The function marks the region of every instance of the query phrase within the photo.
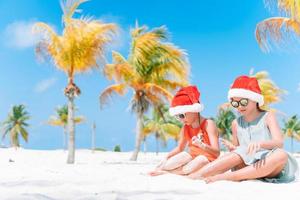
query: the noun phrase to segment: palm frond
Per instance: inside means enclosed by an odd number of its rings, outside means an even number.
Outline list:
[[[42,58],[51,58],[55,66],[66,73],[71,79],[75,73],[81,73],[100,66],[104,65],[105,61],[104,55],[105,47],[112,42],[113,38],[117,33],[118,29],[117,25],[109,23],[102,23],[101,21],[86,18],[76,19],[72,17],[80,4],[87,0],[68,0],[62,2],[64,13],[64,25],[63,34],[59,36],[55,32],[50,26],[44,23],[36,23],[34,27],[35,32],[42,34],[42,38],[36,47],[36,54]]]
[[[158,131],[157,127],[155,123],[155,121],[151,120],[150,120],[146,122],[142,130],[142,132],[143,136],[147,136],[154,132]]]
[[[84,117],[83,116],[79,116],[74,118],[74,122],[77,124],[84,123],[86,121]]]
[[[106,77],[108,77],[109,80],[113,79],[117,82],[122,82],[120,81],[128,82],[132,81],[135,77],[136,75],[134,72],[132,67],[131,66],[122,55],[117,52],[113,51],[112,56],[113,54],[113,63],[115,64],[107,64],[104,68],[104,73]]]
[[[37,23],[33,26],[33,32],[38,35],[40,35],[42,39],[38,42],[35,48],[35,53],[39,61],[51,60],[54,62],[55,66],[59,68],[58,64],[55,59],[63,48],[62,40],[61,36],[57,35],[57,34],[53,29],[53,28],[46,24],[41,22]]]
[[[181,129],[178,125],[170,123],[167,123],[162,125],[162,129],[163,129],[167,136],[167,138],[171,138],[177,140],[179,139],[180,133],[180,129]]]
[[[29,135],[27,131],[28,130],[25,130],[22,126],[21,128],[20,126],[19,131],[22,137],[25,141],[26,142],[28,142],[28,135]]]
[[[287,40],[291,38],[292,33],[294,33],[299,36],[300,34],[300,25],[299,21],[292,19],[284,17],[274,17],[265,20],[257,24],[255,32],[257,42],[263,50],[267,52],[271,50],[272,46],[272,42],[274,44],[282,44],[286,42],[287,42]]]
[[[143,85],[143,87],[146,91],[151,93],[155,95],[160,95],[170,101],[173,97],[173,95],[167,90],[160,86],[152,83],[147,83]]]
[[[57,118],[52,117],[52,119],[51,119],[46,123],[52,126],[62,126],[62,127],[66,125],[67,124],[60,119],[55,119]]]
[[[73,16],[76,12],[79,13],[82,11],[80,10],[78,10],[79,5],[83,3],[89,1],[87,0],[61,0],[61,7],[63,11],[63,22],[66,24],[71,20]]]
[[[284,15],[289,17],[294,20],[299,21],[300,17],[300,2],[297,0],[264,0],[266,5],[269,7],[274,6],[278,7],[279,11],[284,14]]]
[[[127,85],[125,84],[116,84],[112,85],[106,88],[100,95],[99,100],[100,98],[100,103],[101,107],[105,104],[107,104],[110,99],[110,97],[111,99],[113,94],[117,94],[122,96],[123,95],[126,93],[126,89]]]

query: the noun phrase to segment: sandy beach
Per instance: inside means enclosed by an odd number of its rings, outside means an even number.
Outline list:
[[[294,199],[300,199],[300,194],[299,192],[300,184],[299,180],[288,184],[273,184],[256,181],[233,182],[223,181],[210,184],[206,184],[200,180],[190,180],[184,177],[173,175],[165,175],[157,177],[151,177],[144,174],[152,169],[155,165],[165,154],[161,153],[157,156],[153,153],[140,153],[137,162],[129,161],[131,152],[102,152],[98,151],[93,153],[89,150],[80,150],[76,151],[76,163],[72,165],[65,164],[67,153],[62,150],[41,150],[13,149],[9,148],[7,149],[0,149],[0,164],[1,168],[0,195],[2,200],[37,200],[78,199],[99,200],[129,200],[180,199],[220,199],[224,200],[245,199],[264,199],[281,200],[291,196]],[[298,161],[300,165],[300,158],[298,157]]]

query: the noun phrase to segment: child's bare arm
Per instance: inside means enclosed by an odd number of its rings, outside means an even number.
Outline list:
[[[282,148],[283,146],[283,135],[277,121],[276,116],[274,112],[269,112],[267,113],[266,122],[268,127],[270,131],[272,138],[270,141],[264,141],[260,142],[260,147],[265,149]]]
[[[248,153],[251,154],[255,153],[257,151],[262,148],[264,149],[268,149],[281,148],[283,147],[283,134],[282,134],[279,126],[274,112],[268,112],[267,115],[266,119],[266,123],[270,131],[272,139],[267,141],[254,142],[249,144],[248,149]]]

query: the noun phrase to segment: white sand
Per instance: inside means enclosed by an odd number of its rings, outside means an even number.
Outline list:
[[[20,199],[25,200],[39,199],[44,200],[63,199],[70,200],[86,199],[109,200],[113,199],[122,200],[130,199],[139,200],[151,200],[155,199],[166,200],[175,200],[182,199],[187,200],[194,199],[213,200],[211,199],[225,200],[258,199],[283,200],[287,198],[292,199],[300,199],[300,181],[287,184],[275,184],[265,183],[258,181],[246,181],[238,183],[234,182],[223,181],[210,184],[206,184],[202,181],[198,180],[190,180],[186,178],[174,175],[166,175],[155,177],[151,177],[142,174],[151,170],[158,161],[162,158],[163,154],[157,156],[152,153],[140,153],[138,161],[136,162],[129,161],[130,153],[97,152],[92,154],[90,150],[76,150],[76,164],[72,165],[65,164],[67,153],[61,150],[49,151],[2,149],[0,147],[0,199],[4,200],[8,199],[12,200],[16,200]],[[15,161],[9,163],[9,158]],[[298,161],[300,165],[299,157]]]

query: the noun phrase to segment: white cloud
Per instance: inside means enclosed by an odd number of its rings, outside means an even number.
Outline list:
[[[57,81],[57,79],[53,77],[52,78],[46,79],[39,82],[35,87],[35,92],[40,93],[44,92],[54,85],[55,85],[55,84]]]
[[[39,39],[37,34],[32,33],[32,28],[35,22],[33,21],[16,21],[6,26],[8,27],[5,28],[4,35],[5,40],[4,42],[9,46],[21,49],[31,47],[35,45],[37,40]]]
[[[297,91],[300,92],[300,82],[298,85]]]

